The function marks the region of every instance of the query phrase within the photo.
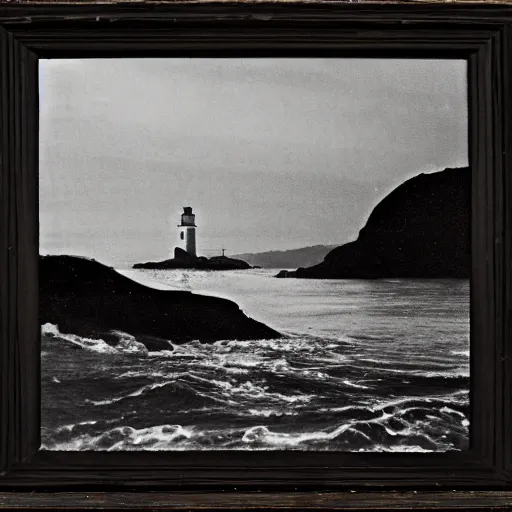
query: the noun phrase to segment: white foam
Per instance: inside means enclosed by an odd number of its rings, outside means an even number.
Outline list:
[[[465,418],[465,416],[462,412],[458,411],[455,410],[446,406],[445,406],[440,409],[440,412],[449,413],[449,414],[453,414],[463,417],[461,418]]]
[[[78,336],[80,335],[61,333],[58,326],[50,323],[47,323],[41,326],[41,332],[43,335],[52,336],[69,342],[86,350],[103,354],[126,354],[147,355],[148,351],[144,344],[137,341],[135,337],[121,331],[110,331],[119,339],[115,347],[108,344],[101,338],[94,339]]]
[[[128,450],[139,447],[144,450],[148,450],[155,451],[165,449],[175,440],[178,438],[190,439],[194,433],[192,429],[182,427],[181,425],[162,425],[137,430],[130,427],[125,433],[125,438],[108,448],[108,451]]]
[[[247,412],[252,416],[259,416],[267,418],[273,416],[294,416],[298,415],[298,412],[293,410],[286,410],[267,408],[263,408],[261,409],[249,409]]]
[[[173,350],[160,350],[162,351],[148,352],[148,356],[150,357],[161,358],[170,358],[175,357],[176,354],[175,354]]]
[[[249,428],[243,435],[242,440],[247,443],[261,442],[267,445],[281,448],[286,447],[295,447],[306,441],[332,440],[350,428],[350,424],[346,423],[336,428],[330,432],[320,431],[300,433],[294,433],[272,432],[265,426],[257,426]]]
[[[144,344],[137,341],[135,337],[129,334],[125,333],[121,331],[112,331],[113,334],[117,335],[119,340],[115,347],[116,350],[123,353],[131,354],[146,355],[148,354],[148,350]]]
[[[369,386],[362,385],[358,384],[356,384],[348,380],[343,380],[342,382],[347,385],[351,387],[363,389],[369,389]]]
[[[103,354],[114,354],[118,353],[116,349],[108,344],[102,339],[91,339],[72,334],[65,334],[61,333],[56,325],[48,323],[41,326],[42,334],[50,334],[61,339],[68,341],[73,344],[77,345],[86,350]]]
[[[426,424],[420,420],[412,424],[408,424],[400,431],[381,423],[391,415],[384,415],[374,421],[349,421],[330,429],[305,432],[275,432],[265,425],[260,425],[245,429],[230,428],[202,430],[192,425],[161,425],[138,429],[128,426],[119,426],[97,435],[86,435],[66,441],[43,445],[44,450],[95,450],[99,451],[136,450],[215,450],[221,446],[223,450],[268,450],[291,449],[307,450],[312,449],[311,441],[316,451],[329,449],[329,441],[347,433],[354,434],[367,441],[367,446],[347,451],[376,452],[429,452],[433,450],[417,445],[406,445],[406,436],[420,436],[434,445],[434,441],[425,433]],[[378,444],[366,433],[359,430],[357,426],[369,423],[380,423],[388,435],[396,439],[396,444]],[[269,417],[282,415],[280,411],[268,407],[249,411],[255,416]],[[71,436],[76,425],[66,425],[57,430],[60,434],[67,433]],[[449,451],[451,446],[441,446],[437,444],[436,451]],[[77,425],[93,424],[96,422],[83,422]]]
[[[126,395],[109,399],[102,400],[98,401],[88,400],[87,399],[88,403],[91,403],[96,406],[109,405],[114,403],[119,402],[128,398],[139,396],[155,389],[163,387],[174,383],[174,381],[165,381],[163,382],[153,383],[144,386]]]
[[[439,370],[438,371],[422,370],[403,370],[387,367],[382,369],[384,369],[386,373],[391,373],[414,377],[441,378],[456,378],[469,377],[469,365],[463,368],[452,369],[443,371]],[[370,358],[364,358],[358,357],[357,362],[362,361],[380,364],[391,364],[391,361],[378,360]],[[354,365],[353,368],[364,370],[364,367]]]
[[[469,358],[470,356],[470,350],[468,349],[466,350],[455,350],[450,352],[450,354],[455,355],[461,355]]]
[[[55,451],[99,451],[140,450],[168,450],[175,440],[179,438],[185,441],[194,436],[194,430],[180,425],[160,425],[146,428],[138,429],[128,426],[120,426],[96,436],[87,435],[67,441],[53,444],[41,444],[43,449]],[[67,425],[58,430],[64,430],[71,431],[73,426]]]

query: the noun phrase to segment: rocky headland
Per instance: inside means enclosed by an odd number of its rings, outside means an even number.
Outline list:
[[[198,295],[187,291],[157,290],[135,282],[117,272],[112,268],[90,259],[71,256],[41,256],[39,264],[40,286],[40,324],[52,323],[58,326],[60,332],[93,339],[101,339],[114,346],[119,342],[119,331],[134,336],[151,351],[171,349],[167,339],[177,344],[193,340],[210,343],[220,340],[232,340],[273,339],[281,337],[280,333],[261,323],[246,316],[233,301],[215,297]]]
[[[470,227],[471,171],[467,168],[448,168],[439,172],[415,176],[399,186],[388,195],[375,207],[355,241],[340,246],[329,252],[321,263],[294,271],[281,271],[276,277],[317,278],[323,279],[372,278],[470,278]]]
[[[157,262],[153,262],[137,263],[133,265],[134,269],[158,269],[162,270],[171,269],[184,269],[207,270],[240,270],[254,268],[246,262],[240,259],[225,257],[227,256],[217,256],[209,258],[203,257],[195,257],[190,255],[184,250],[180,248],[175,248],[174,254],[174,258],[169,259]]]

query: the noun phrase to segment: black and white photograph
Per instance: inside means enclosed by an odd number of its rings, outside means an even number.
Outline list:
[[[463,60],[364,58],[183,58],[43,59],[39,61],[39,286],[41,341],[41,449],[55,451],[130,451],[281,450],[357,452],[444,452],[470,449],[470,227],[471,173],[468,161],[467,62]]]

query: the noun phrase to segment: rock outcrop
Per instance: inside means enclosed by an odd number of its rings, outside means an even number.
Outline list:
[[[273,339],[281,336],[278,332],[246,316],[234,302],[221,298],[198,295],[185,291],[172,291],[152,289],[129,279],[111,268],[89,259],[70,256],[41,256],[40,261],[40,325],[48,323],[57,325],[61,333],[75,334],[83,337],[100,339],[115,345],[119,340],[114,331],[121,331],[134,336],[150,350],[170,349],[169,340],[177,344],[193,340],[210,343],[219,340]]]
[[[243,270],[253,268],[248,263],[242,260],[234,258],[230,258],[225,256],[217,256],[209,258],[203,257],[195,257],[190,255],[182,249],[177,247],[174,252],[174,258],[157,262],[138,263],[133,265],[134,269],[158,269],[162,270],[171,269],[185,269],[208,270]]]
[[[317,278],[343,279],[348,278],[470,278],[470,222],[471,174],[468,168],[448,168],[441,172],[419,175],[408,180],[395,189],[375,207],[356,240],[341,246],[328,253],[323,262],[307,268],[300,268],[293,272],[282,272],[278,277]]]

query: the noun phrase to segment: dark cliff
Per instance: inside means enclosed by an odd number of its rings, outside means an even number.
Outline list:
[[[135,336],[150,350],[170,349],[166,339],[178,344],[195,339],[204,342],[235,339],[242,340],[280,337],[279,333],[259,322],[247,317],[234,302],[221,298],[198,295],[185,291],[170,291],[153,289],[140,284],[93,260],[69,256],[40,256],[40,324],[50,323],[58,325],[60,332],[75,334],[85,337],[103,339],[108,343],[114,344],[119,340],[112,332],[118,330]]]
[[[471,174],[468,168],[449,169],[437,173],[421,174],[408,180],[395,189],[375,207],[356,240],[332,250],[320,264],[307,268],[299,268],[292,276],[302,278],[389,278],[393,277],[430,278],[470,278],[470,228]]]

